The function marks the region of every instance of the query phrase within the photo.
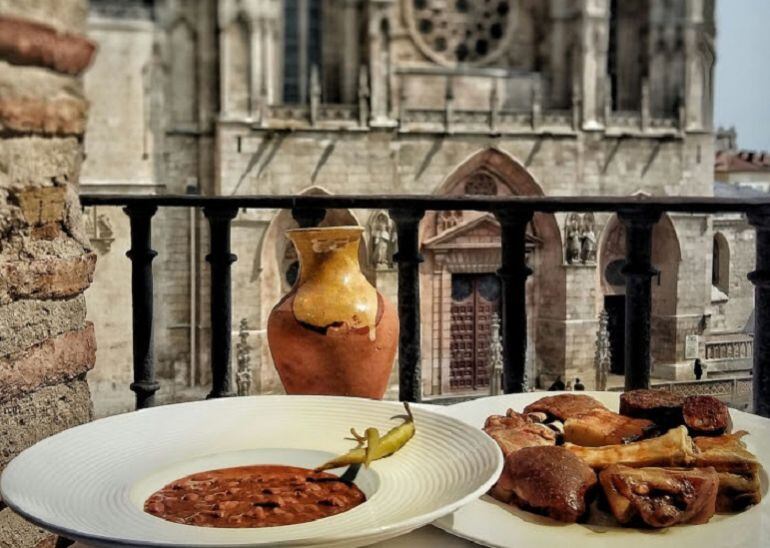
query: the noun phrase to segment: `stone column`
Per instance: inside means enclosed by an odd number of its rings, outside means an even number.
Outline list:
[[[551,25],[549,51],[549,57],[551,68],[551,81],[548,93],[547,106],[557,105],[562,109],[569,105],[572,89],[572,67],[568,53],[568,32],[572,11],[571,3],[566,0],[549,0]]]
[[[699,131],[705,129],[704,114],[706,108],[711,109],[711,105],[704,105],[704,98],[710,90],[703,89],[706,81],[705,67],[700,49],[700,44],[704,39],[704,0],[686,0],[686,20],[684,33],[685,51],[685,130],[690,131]]]
[[[259,116],[265,92],[263,78],[264,64],[263,37],[265,33],[265,19],[259,15],[253,22],[250,28],[249,44],[251,57],[250,70],[250,102],[249,106],[250,114],[253,118],[259,118]]]
[[[584,130],[603,130],[602,115],[604,99],[603,95],[606,78],[609,20],[609,0],[582,0],[582,20],[580,33],[582,78],[582,126]]]
[[[360,59],[357,8],[360,0],[341,0],[340,8],[343,12],[342,20],[344,25],[340,31],[344,33],[343,60],[341,68],[341,98],[343,103],[351,104],[356,101],[359,72]]]
[[[384,62],[389,46],[387,38],[383,33],[383,28],[388,22],[388,11],[393,0],[368,0],[368,31],[371,104],[371,125],[380,126],[394,126],[394,121],[390,119],[388,109],[388,84],[390,77],[388,64]]]
[[[276,76],[278,61],[276,57],[276,52],[278,48],[276,44],[279,34],[278,28],[280,23],[274,18],[267,18],[263,21],[265,25],[262,37],[263,41],[262,52],[263,50],[263,100],[269,105],[280,101],[276,99],[280,96],[277,89],[278,78]]]
[[[41,0],[34,2],[0,0],[0,441],[0,471],[21,451],[46,437],[92,419],[92,408],[85,376],[95,363],[95,342],[93,325],[87,321],[83,291],[90,285],[96,260],[83,230],[77,188],[88,105],[79,76],[90,63],[96,46],[84,37],[88,5],[86,0]],[[0,502],[0,546],[26,547],[53,546],[55,537],[23,520]]]

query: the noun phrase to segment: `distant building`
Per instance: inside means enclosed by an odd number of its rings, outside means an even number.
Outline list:
[[[711,195],[713,191],[713,112],[714,17],[712,0],[511,0],[446,2],[435,0],[172,0],[142,1],[92,0],[91,36],[100,43],[100,55],[85,81],[93,105],[83,177],[83,190],[220,195],[295,193],[404,193],[448,195]],[[534,273],[528,281],[528,377],[549,385],[558,377],[592,379],[599,311],[608,310],[614,373],[622,373],[625,230],[614,215],[565,213],[535,215],[525,242]],[[493,216],[464,212],[427,213],[421,226],[422,364],[424,396],[488,392],[487,356],[490,322],[499,308],[500,228]],[[691,378],[694,357],[704,355],[711,332],[741,332],[751,312],[748,302],[714,312],[712,281],[714,222],[709,215],[665,215],[655,229],[653,260],[661,272],[653,284],[652,351],[655,377],[671,379]],[[208,383],[207,242],[205,218],[181,209],[158,213],[154,227],[157,313],[156,346],[163,386],[159,396],[171,400]],[[254,392],[281,391],[264,337],[266,316],[296,276],[296,256],[283,231],[296,225],[287,211],[243,211],[233,223],[234,325],[249,320]],[[97,278],[88,296],[101,347],[92,380],[97,406],[116,390],[125,393],[131,369],[127,223],[121,211],[89,210],[100,255]],[[393,300],[397,275],[382,253],[392,227],[386,211],[329,211],[323,224],[353,223],[368,227],[361,252],[368,277]],[[737,262],[730,284],[746,278]]]
[[[745,216],[736,214],[717,214],[713,219],[712,293],[711,297],[710,334],[706,341],[705,356],[708,375],[712,378],[724,375],[734,375],[741,372],[746,373],[751,369],[753,324],[754,288],[745,275],[754,269],[755,259],[755,231],[746,221]],[[714,171],[714,195],[718,197],[745,199],[767,196],[770,191],[770,153],[741,150],[737,149],[737,135],[734,128],[726,130],[720,128],[716,134],[716,149]],[[746,311],[753,311],[747,317]]]

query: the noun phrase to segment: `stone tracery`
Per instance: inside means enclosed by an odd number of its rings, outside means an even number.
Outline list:
[[[444,64],[467,63],[482,63],[490,60],[502,52],[512,28],[512,17],[513,7],[510,0],[408,0],[409,23],[415,38],[424,53],[436,61]]]

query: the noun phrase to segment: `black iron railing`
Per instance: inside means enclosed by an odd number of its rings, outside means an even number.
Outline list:
[[[394,258],[398,266],[398,309],[401,325],[399,346],[400,400],[421,400],[419,280],[420,254],[418,236],[419,223],[426,211],[459,210],[492,212],[501,224],[502,327],[505,393],[523,391],[527,334],[525,281],[531,272],[525,261],[525,229],[535,212],[615,212],[626,228],[627,254],[624,270],[626,288],[625,340],[626,390],[650,386],[651,279],[657,272],[651,263],[652,231],[662,214],[669,212],[707,214],[730,212],[744,213],[756,230],[756,269],[748,275],[755,287],[755,320],[753,392],[754,413],[770,417],[770,198],[742,200],[717,198],[587,197],[492,197],[380,196],[245,196],[211,197],[180,195],[142,196],[108,195],[81,195],[83,206],[124,206],[131,223],[131,243],[133,319],[134,381],[130,387],[136,394],[138,408],[152,405],[158,386],[154,374],[153,343],[153,289],[152,260],[156,254],[151,248],[151,220],[158,207],[202,208],[210,224],[211,308],[212,339],[211,344],[212,389],[208,397],[230,396],[231,310],[231,264],[236,258],[230,251],[230,223],[240,208],[289,209],[301,227],[317,226],[324,218],[326,209],[388,209],[398,229],[399,250]]]

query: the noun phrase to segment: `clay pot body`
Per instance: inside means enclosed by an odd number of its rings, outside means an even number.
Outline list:
[[[299,278],[292,289],[273,309],[268,320],[267,332],[269,347],[277,370],[287,394],[318,394],[356,396],[380,399],[384,395],[395,358],[399,327],[396,309],[366,279],[361,272],[358,257],[359,242],[363,229],[359,227],[329,227],[290,230],[287,234],[296,247],[300,263]]]

